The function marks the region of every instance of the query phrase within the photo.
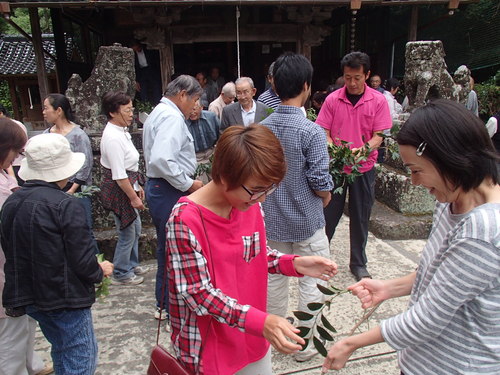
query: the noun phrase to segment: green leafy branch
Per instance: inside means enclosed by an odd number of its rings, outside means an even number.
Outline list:
[[[311,107],[306,110],[306,116],[310,121],[315,122],[317,118],[318,117],[315,109]]]
[[[94,185],[89,185],[87,186],[82,186],[81,191],[79,192],[74,193],[74,196],[78,198],[89,197],[93,195],[95,193],[100,192],[100,188]]]
[[[111,283],[111,279],[108,277],[104,277],[101,283],[96,284],[96,298],[101,302],[103,301],[105,297],[109,295],[109,286]],[[104,254],[98,254],[97,257],[98,263],[103,263],[101,262],[105,261]]]
[[[336,140],[338,141],[328,145],[328,152],[330,157],[329,166],[329,171],[334,183],[336,187],[333,192],[338,194],[342,194],[345,186],[355,181],[355,178],[362,175],[359,169],[364,161],[366,161],[372,150],[367,143],[354,154],[349,146],[353,142],[349,142],[338,139]],[[345,171],[345,167],[351,167],[350,174]]]
[[[323,295],[327,296],[323,303],[317,302],[308,303],[307,307],[312,313],[300,311],[293,311],[294,316],[302,322],[314,320],[310,327],[299,324],[297,328],[300,332],[297,334],[304,339],[305,343],[302,347],[302,351],[307,348],[311,339],[315,348],[324,358],[328,353],[324,343],[326,341],[334,342],[334,338],[331,333],[336,334],[337,331],[324,314],[327,309],[329,311],[333,300],[342,294],[351,293],[350,291],[337,288],[331,285],[326,287],[317,283],[317,287]],[[361,318],[350,331],[348,336],[353,335],[363,323],[368,321],[381,304],[382,302],[369,309],[365,310]]]
[[[207,176],[208,181],[211,181],[211,176],[214,153],[209,158],[208,162],[206,163],[198,163],[193,178],[195,179],[203,175]]]
[[[328,296],[323,303],[317,302],[312,302],[307,305],[308,309],[314,313],[310,313],[301,311],[292,311],[296,318],[303,322],[313,320],[313,324],[309,327],[300,325],[296,328],[300,331],[298,335],[304,339],[305,343],[302,347],[302,350],[305,350],[312,338],[312,341],[314,346],[319,353],[325,357],[327,356],[327,350],[322,340],[333,341],[334,339],[331,333],[335,334],[337,331],[324,315],[325,309],[329,310],[333,300],[339,296],[346,293],[351,293],[347,290],[339,289],[331,285],[326,287],[317,283],[317,288],[326,296]]]
[[[385,146],[382,148],[385,148],[388,155],[394,160],[398,159],[400,156],[399,149],[398,145],[396,141],[396,137],[401,128],[401,122],[393,122],[393,125],[388,133],[379,132],[376,134],[384,138]]]

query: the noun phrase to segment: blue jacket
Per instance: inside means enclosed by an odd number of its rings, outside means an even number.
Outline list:
[[[102,281],[103,273],[93,250],[90,229],[87,224],[84,207],[76,198],[62,191],[56,184],[37,180],[32,180],[25,183],[22,188],[13,194],[5,201],[0,216],[0,226],[1,244],[6,257],[5,272],[5,285],[3,293],[3,305],[6,309],[33,305],[39,310],[49,311],[58,309],[89,308],[95,300],[95,283]]]

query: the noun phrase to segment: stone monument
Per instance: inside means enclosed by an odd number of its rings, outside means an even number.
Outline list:
[[[101,99],[104,94],[109,91],[124,91],[133,99],[135,95],[135,86],[134,54],[132,49],[123,47],[119,44],[115,44],[111,46],[102,46],[99,50],[94,67],[89,78],[84,83],[78,74],[73,74],[68,82],[68,88],[65,93],[68,98],[75,113],[78,123],[84,127],[87,133],[101,133],[107,121],[105,116],[101,112]]]
[[[410,110],[423,105],[430,99],[441,98],[453,100],[465,103],[470,90],[469,80],[470,78],[470,72],[468,68],[463,65],[458,68],[453,77],[448,73],[446,63],[444,59],[445,54],[442,42],[438,40],[436,41],[422,41],[408,42],[406,45],[405,60],[406,60],[404,81],[405,85],[405,91],[408,97]]]
[[[375,186],[377,203],[374,209],[375,214],[370,221],[370,230],[380,238],[394,239],[427,238],[432,221],[432,213],[435,203],[435,199],[424,187],[411,185],[411,177],[399,157],[393,159],[387,152],[385,163],[377,166],[377,176]],[[429,100],[436,98],[443,98],[457,101],[465,104],[470,88],[469,84],[470,72],[466,66],[460,66],[452,77],[447,70],[443,45],[441,41],[418,41],[407,43],[406,47],[405,83],[405,92],[408,97],[410,111],[423,105]],[[398,118],[393,120],[394,128],[402,127],[410,113],[402,113]],[[386,146],[393,145],[397,149],[394,139],[385,139]]]

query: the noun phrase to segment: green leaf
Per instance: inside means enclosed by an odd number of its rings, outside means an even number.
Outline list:
[[[321,341],[316,337],[313,337],[313,343],[317,351],[324,357],[328,356],[327,355],[327,351],[325,347]]]
[[[318,303],[314,302],[312,303],[308,303],[307,306],[311,311],[315,311],[320,309],[325,305],[322,303]]]
[[[323,294],[328,295],[334,295],[335,293],[334,291],[329,288],[326,287],[320,284],[317,284],[317,287]]]
[[[329,287],[333,290],[337,292],[344,292],[344,290],[334,287],[336,286],[330,285]]]
[[[331,324],[326,317],[322,315],[321,317],[321,321],[324,327],[334,333],[337,333],[337,331]]]
[[[311,329],[312,328],[301,326],[300,326],[296,328],[299,329],[300,332],[297,335],[303,338],[307,336]]]
[[[320,326],[318,326],[316,327],[318,332],[322,338],[328,341],[333,341],[333,338],[328,332],[327,330]]]
[[[299,320],[306,321],[311,320],[314,316],[311,314],[305,312],[299,311],[293,311],[293,313]]]

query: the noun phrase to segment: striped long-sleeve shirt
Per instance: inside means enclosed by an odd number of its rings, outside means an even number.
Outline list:
[[[399,358],[401,370],[406,375],[439,374],[500,374],[500,204],[484,204],[466,214],[455,215],[450,212],[450,205],[437,203],[432,232],[422,254],[411,296],[409,308],[406,312],[384,321],[381,326],[383,337],[391,346],[400,351]]]

